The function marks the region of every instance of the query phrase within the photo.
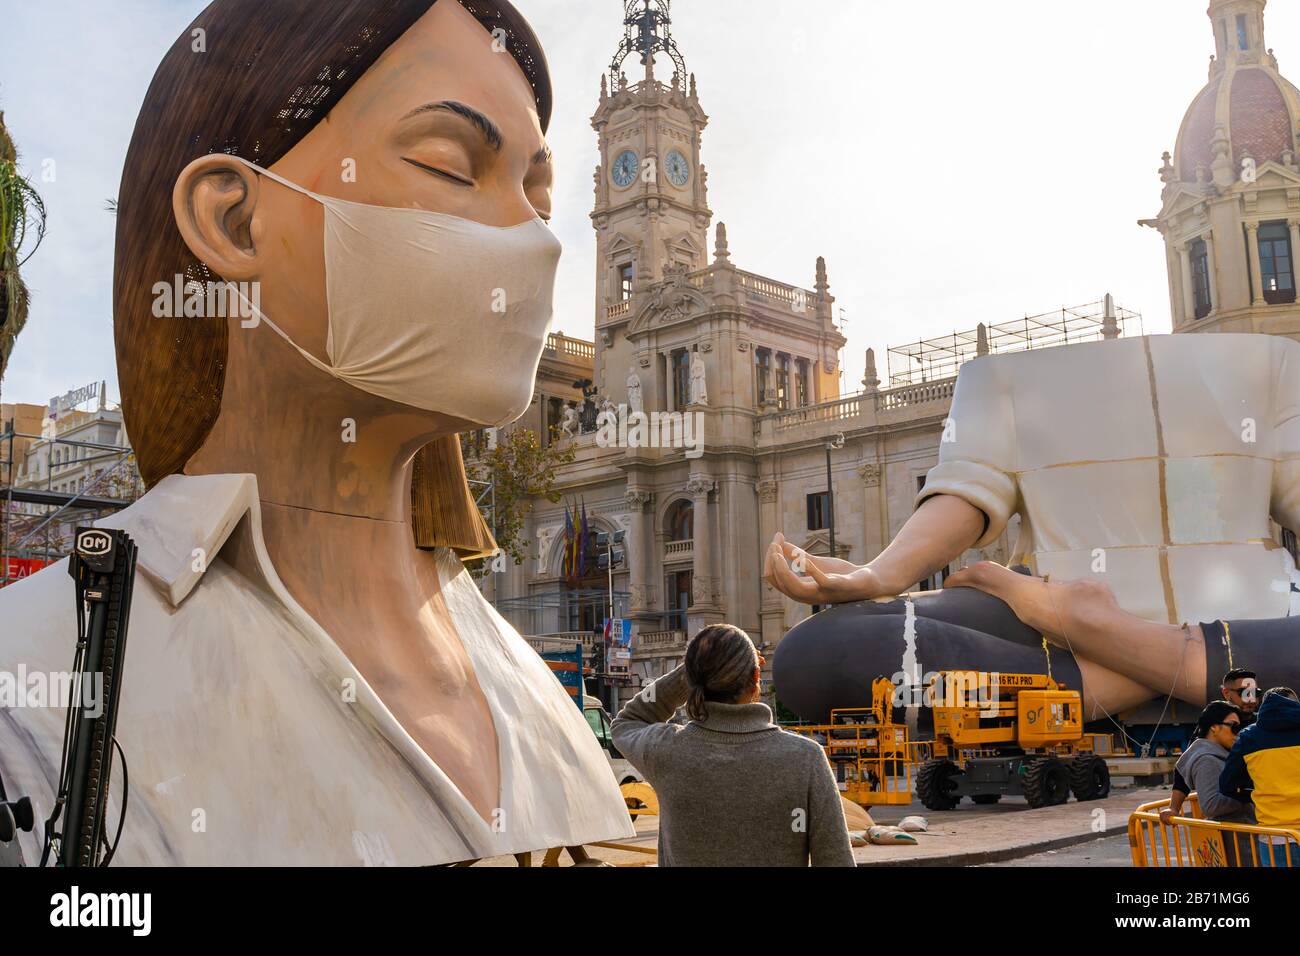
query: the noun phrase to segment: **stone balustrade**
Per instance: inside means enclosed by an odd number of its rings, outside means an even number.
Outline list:
[[[665,560],[677,561],[689,559],[693,557],[694,549],[694,540],[668,542],[665,547]]]
[[[646,632],[638,634],[634,641],[634,649],[648,651],[659,651],[672,649],[685,646],[686,640],[685,632],[678,630],[668,630],[670,631]]]
[[[915,416],[920,408],[922,414],[944,414],[954,397],[956,377],[914,384],[872,392],[860,392],[824,403],[771,413],[755,419],[755,432],[760,445],[788,441],[804,437],[816,439],[857,428],[866,428],[896,419],[898,415]]]
[[[546,350],[579,362],[593,362],[595,355],[595,347],[594,343],[579,339],[566,336],[562,333],[550,333],[547,339]],[[620,303],[626,309],[630,303]]]

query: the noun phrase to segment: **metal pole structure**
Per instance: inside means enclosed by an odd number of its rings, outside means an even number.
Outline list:
[[[613,570],[612,552],[613,534],[607,536],[607,555],[608,603],[608,638],[603,649],[605,657],[605,671],[609,673],[609,663],[608,656],[612,651],[614,644],[614,615]],[[612,680],[608,682],[608,691],[610,699],[606,703],[610,713],[617,713],[616,699],[617,691]]]
[[[836,557],[835,509],[834,500],[834,491],[832,477],[832,443],[826,443],[826,468],[828,492],[829,553],[832,558]]]
[[[828,509],[829,549],[830,557],[836,558],[835,512],[832,467],[832,451],[845,447],[846,439],[845,434],[839,433],[826,443],[826,469],[828,490],[827,495]]]
[[[0,570],[0,589],[9,583],[10,558],[9,553],[9,535],[13,498],[12,493],[15,467],[13,462],[14,456],[14,437],[12,427],[5,434],[8,444],[8,451],[6,459],[6,469],[5,496],[3,522],[0,532],[0,561],[3,561],[3,566]]]
[[[58,447],[57,430],[57,425],[54,425],[55,430],[47,450],[48,465],[47,472],[47,491],[52,491],[52,482],[55,452]],[[51,522],[46,525],[44,562],[47,567],[50,562],[50,546]]]
[[[614,602],[613,577],[612,545],[613,537],[612,533],[607,540],[608,584],[608,597],[609,619],[613,622],[615,606]]]

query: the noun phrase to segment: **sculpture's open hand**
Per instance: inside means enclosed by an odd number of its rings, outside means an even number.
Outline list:
[[[835,604],[874,599],[888,594],[873,570],[867,566],[860,566],[834,558],[813,556],[787,541],[781,533],[777,533],[769,547],[765,558],[764,579],[780,592],[797,601],[807,604]]]

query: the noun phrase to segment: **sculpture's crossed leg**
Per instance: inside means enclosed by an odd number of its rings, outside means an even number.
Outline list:
[[[1199,625],[1182,626],[1150,622],[1121,609],[1109,587],[1098,581],[1084,579],[1058,583],[1012,571],[992,562],[981,562],[948,576],[945,587],[972,587],[996,597],[1008,604],[1018,619],[1043,634],[1056,646],[1069,650],[1079,662],[1085,684],[1106,710],[1114,710],[1118,700],[1106,701],[1099,667],[1199,707],[1205,704],[1207,671],[1204,633]]]

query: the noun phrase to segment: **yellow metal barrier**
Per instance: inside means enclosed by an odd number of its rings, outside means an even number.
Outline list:
[[[659,804],[657,795],[653,789],[648,783],[640,782],[630,782],[622,785],[620,789],[631,816],[636,817],[644,815],[659,815]]]
[[[1198,800],[1193,792],[1184,803],[1184,813],[1190,807],[1193,816],[1173,816],[1167,824],[1160,819],[1160,811],[1170,808],[1169,798],[1140,805],[1129,817],[1128,834],[1134,867],[1258,867],[1265,866],[1292,867],[1300,857],[1300,830],[1209,821],[1201,817]]]

